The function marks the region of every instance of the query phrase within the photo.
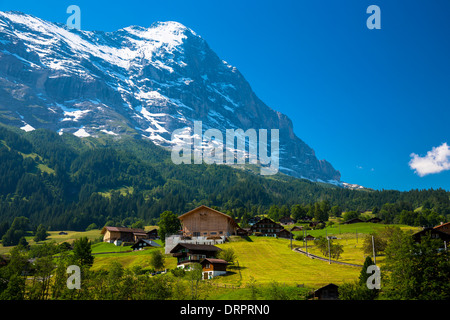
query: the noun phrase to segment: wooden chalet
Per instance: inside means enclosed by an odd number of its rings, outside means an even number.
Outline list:
[[[206,258],[201,261],[203,278],[204,280],[208,279],[212,279],[212,278],[217,276],[226,274],[226,270],[228,265],[228,262],[222,259]]]
[[[160,245],[154,241],[149,239],[144,239],[140,238],[142,239],[137,240],[137,242],[132,245],[131,248],[134,250],[141,250],[145,248],[146,247],[161,247],[161,245]]]
[[[289,238],[293,236],[290,231],[285,229],[282,225],[275,222],[268,218],[264,218],[257,222],[256,224],[252,225],[249,231],[250,234],[253,234],[263,236],[268,236],[284,238]]]
[[[365,222],[358,218],[354,218],[352,219],[351,219],[347,221],[343,222],[343,224],[350,224],[363,222]]]
[[[177,258],[177,267],[189,269],[189,264],[194,263],[200,263],[204,259],[210,258],[215,259],[217,254],[221,249],[215,246],[211,245],[205,245],[185,243],[178,243],[170,252],[172,256]]]
[[[311,235],[308,234],[308,235],[304,237],[304,240],[311,241],[315,240],[315,237]]]
[[[261,217],[257,216],[253,217],[252,217],[248,219],[248,223],[250,226],[255,224],[261,220]]]
[[[290,239],[291,237],[294,238],[294,235],[289,231],[283,228],[283,229],[279,231],[276,235],[277,237],[281,238],[285,238]]]
[[[302,231],[303,230],[303,226],[293,226],[295,227],[291,228],[291,232],[294,231]]]
[[[382,221],[383,220],[377,217],[374,217],[370,219],[365,222],[376,223],[381,223]]]
[[[142,229],[136,229],[121,227],[117,227],[107,226],[102,228],[101,234],[103,234],[103,242],[115,243],[117,246],[124,242],[134,243],[138,240],[147,238],[147,233]]]
[[[439,225],[434,227],[434,229],[438,230],[445,233],[450,234],[450,222],[446,222],[448,223],[442,223]]]
[[[313,221],[309,223],[309,227],[314,228],[318,226],[320,224],[325,224],[325,221],[324,223],[321,219],[320,221]]]
[[[251,228],[238,228],[236,234],[239,236],[243,237],[247,236],[251,234],[250,229]]]
[[[338,286],[332,283],[329,284],[324,286],[314,291],[314,298],[320,300],[339,300],[339,297]]]
[[[448,243],[449,243],[450,239],[450,234],[446,233],[435,228],[426,228],[412,235],[413,238],[415,242],[420,242],[422,238],[423,237],[429,235],[431,239],[439,239]]]
[[[258,222],[251,226],[250,230],[252,234],[253,233],[259,234],[265,236],[271,236],[275,237],[279,231],[283,230],[284,228],[279,224],[275,222],[268,218],[263,218]]]
[[[203,236],[207,237],[216,236],[220,237],[223,236],[227,237],[231,235],[236,235],[237,231],[240,228],[233,218],[219,211],[213,209],[203,205],[180,216],[179,216],[182,226],[182,236],[195,237]]]
[[[158,230],[157,228],[151,230],[146,232],[147,236],[147,240],[148,239],[152,240],[159,239]]]
[[[279,220],[281,225],[290,225],[295,224],[296,220],[295,220],[289,216],[284,216],[286,217],[283,217]]]

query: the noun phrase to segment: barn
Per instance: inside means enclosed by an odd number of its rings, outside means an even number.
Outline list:
[[[339,287],[336,285],[332,283],[329,284],[324,286],[314,291],[314,298],[318,299],[319,300],[339,300]]]
[[[236,235],[239,227],[233,218],[219,211],[213,209],[203,205],[180,216],[179,216],[182,226],[182,234],[186,237],[210,237],[210,238],[223,236],[227,237],[231,235]]]
[[[148,238],[146,232],[142,229],[134,229],[122,227],[105,226],[100,233],[103,235],[103,242],[116,243],[114,244],[119,245],[123,242],[134,243],[141,238],[144,239]]]

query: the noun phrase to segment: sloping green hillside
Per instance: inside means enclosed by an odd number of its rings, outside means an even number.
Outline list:
[[[172,163],[169,151],[155,145],[149,141],[138,138],[126,137],[118,139],[105,134],[98,137],[79,138],[70,134],[61,135],[42,129],[26,132],[19,129],[0,126],[0,218],[3,223],[12,223],[15,217],[22,216],[29,218],[33,228],[42,223],[50,230],[84,230],[94,222],[99,228],[107,223],[111,224],[130,225],[136,222],[155,225],[161,213],[167,210],[180,214],[192,209],[201,204],[211,206],[240,218],[260,214],[267,214],[270,208],[276,206],[281,209],[274,208],[279,214],[290,213],[296,203],[310,208],[306,214],[314,215],[314,202],[326,200],[329,206],[338,206],[343,210],[365,210],[377,207],[384,221],[395,222],[396,217],[404,210],[408,213],[419,207],[434,215],[433,220],[445,219],[450,212],[449,193],[443,190],[413,190],[409,192],[389,191],[369,191],[361,192],[294,178],[281,174],[267,177],[254,174],[251,170],[237,169],[223,165],[176,165]],[[383,210],[385,203],[391,204]],[[412,219],[420,222],[420,217]]]

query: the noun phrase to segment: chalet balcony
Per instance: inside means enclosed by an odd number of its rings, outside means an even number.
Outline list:
[[[175,252],[177,253],[173,253],[172,256],[175,257],[180,257],[184,255],[186,255],[182,252]]]
[[[180,264],[182,264],[188,262],[193,262],[191,263],[199,262],[204,259],[208,257],[207,256],[205,255],[191,255],[187,256],[183,256],[177,259],[177,263]],[[207,258],[215,258],[213,257],[209,257]]]

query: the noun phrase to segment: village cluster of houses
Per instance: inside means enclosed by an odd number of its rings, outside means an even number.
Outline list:
[[[235,220],[230,216],[203,205],[179,216],[182,227],[179,234],[170,236],[166,239],[166,252],[177,258],[177,267],[182,268],[189,269],[191,264],[199,262],[202,266],[204,279],[209,279],[216,276],[225,274],[228,262],[217,257],[221,249],[215,246],[216,243],[223,243],[227,237],[232,235],[243,236],[253,235],[287,238],[293,236],[291,232],[285,229],[281,224],[275,222],[268,218],[264,218],[253,221],[250,228],[245,229],[241,228]],[[149,246],[159,246],[154,240],[158,239],[158,234],[156,229],[147,232],[142,229],[136,229],[106,226],[102,229],[103,241],[119,245],[131,243],[134,250],[139,250]],[[287,224],[291,222],[282,220]]]
[[[218,253],[222,250],[214,244],[223,243],[230,235],[245,236],[252,235],[285,238],[293,238],[292,231],[300,231],[303,227],[295,226],[289,231],[283,226],[295,224],[295,220],[289,217],[284,217],[277,223],[268,218],[253,217],[249,221],[250,228],[241,228],[233,218],[221,212],[203,205],[179,216],[182,227],[179,233],[165,238],[165,252],[177,258],[177,267],[189,270],[193,263],[201,263],[203,270],[203,279],[210,279],[216,276],[225,274],[228,265],[227,261],[218,258]],[[146,231],[142,229],[133,229],[121,227],[111,227],[107,226],[102,229],[103,241],[113,243],[117,245],[131,243],[134,250],[139,250],[149,246],[161,246],[153,240],[159,239],[157,229]],[[415,234],[415,239],[419,240],[424,233],[431,232],[433,238],[439,238],[445,241],[450,241],[450,222],[433,228],[429,228]],[[369,222],[376,223],[381,222],[377,217]],[[363,221],[354,219],[345,223],[354,223]],[[307,240],[315,240],[309,234]],[[311,222],[311,224],[320,223],[320,222]]]

